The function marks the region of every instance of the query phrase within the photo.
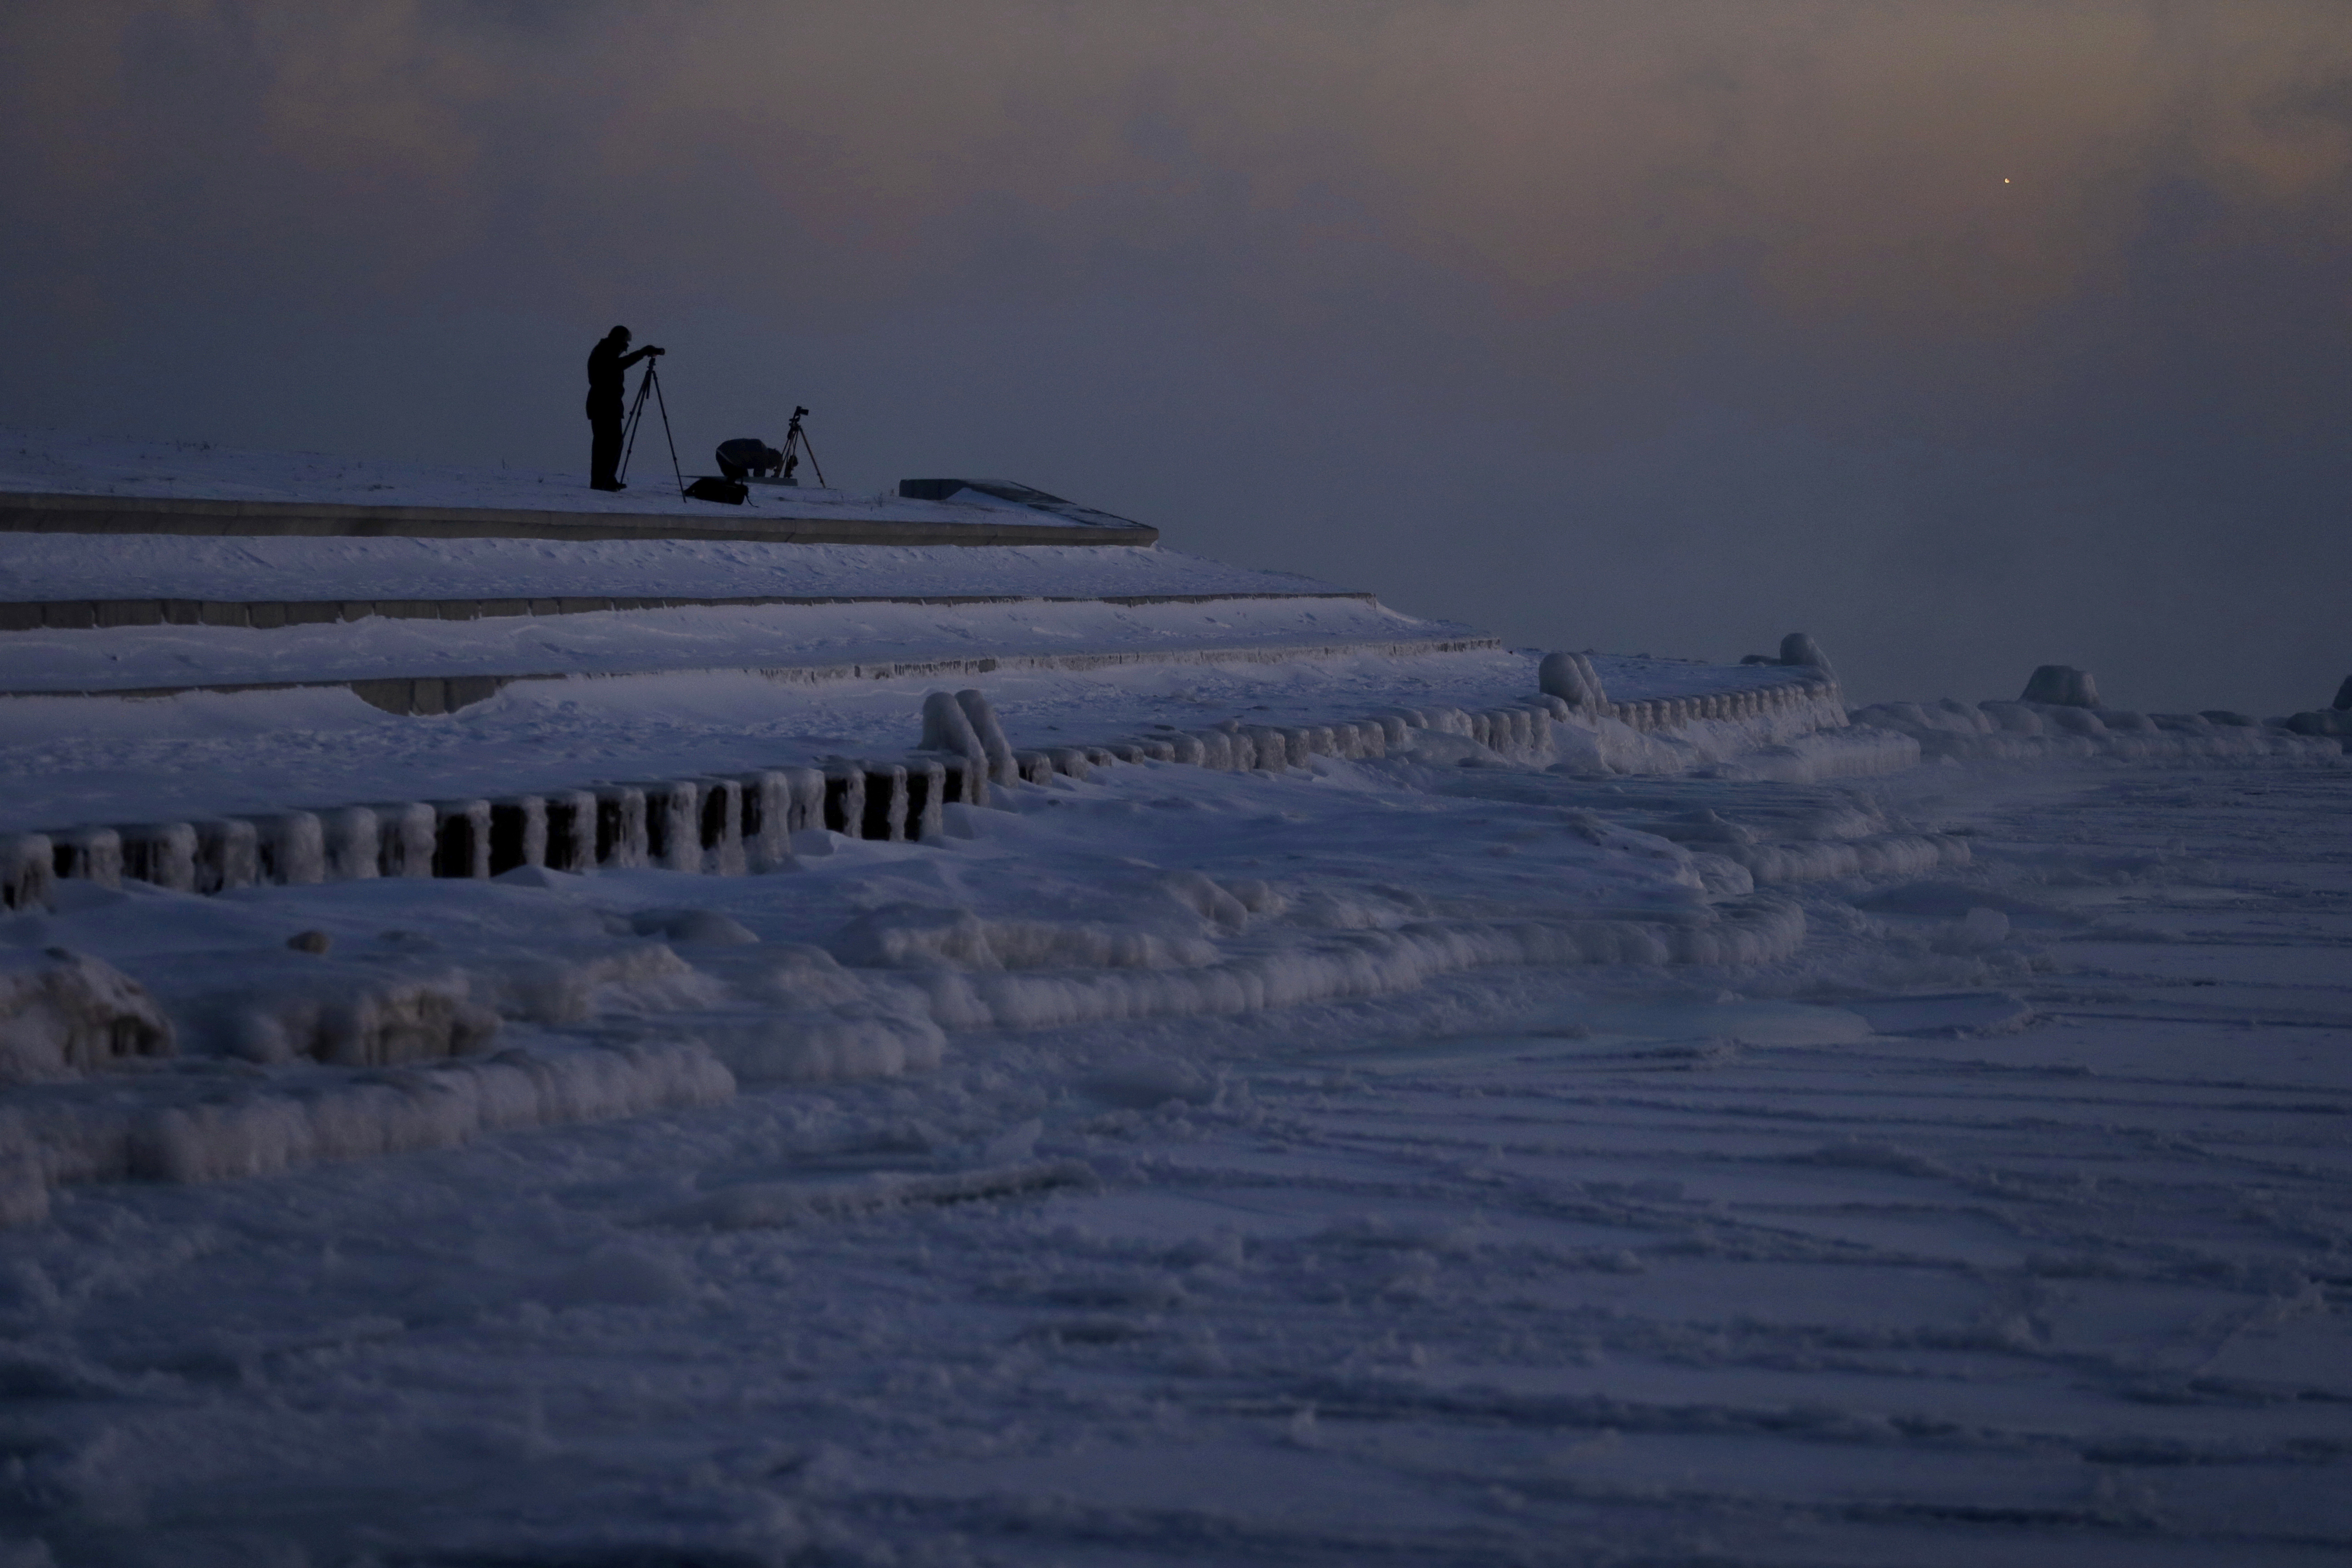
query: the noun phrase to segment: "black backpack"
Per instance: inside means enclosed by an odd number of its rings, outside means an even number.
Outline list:
[[[740,505],[747,501],[749,488],[739,481],[714,476],[698,477],[686,488],[685,494],[688,498],[709,502]]]

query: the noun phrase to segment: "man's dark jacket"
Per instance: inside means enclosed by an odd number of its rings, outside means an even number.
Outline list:
[[[585,407],[591,420],[602,418],[618,419],[622,416],[625,394],[625,372],[646,354],[646,348],[624,355],[621,344],[609,337],[600,341],[592,351],[587,363],[589,387]]]

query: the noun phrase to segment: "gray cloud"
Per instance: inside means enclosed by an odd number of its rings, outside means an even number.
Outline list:
[[[11,171],[0,294],[17,332],[0,419],[387,456],[579,465],[578,361],[614,319],[669,344],[673,403],[697,447],[811,403],[829,472],[857,486],[959,468],[1006,473],[1161,523],[1173,544],[1332,576],[1534,643],[1736,656],[1801,624],[1824,639],[1861,695],[2005,695],[2045,658],[2090,665],[2116,697],[2158,706],[2308,706],[2352,667],[2338,602],[2347,575],[2352,55],[2333,5],[1340,5],[32,6],[0,18],[0,151]]]

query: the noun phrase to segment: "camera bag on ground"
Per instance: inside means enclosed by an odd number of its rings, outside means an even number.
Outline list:
[[[741,482],[715,476],[702,476],[686,487],[685,493],[688,498],[709,502],[740,505],[744,503],[749,494],[748,487]]]

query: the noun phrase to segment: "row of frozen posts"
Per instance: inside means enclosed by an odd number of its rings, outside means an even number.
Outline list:
[[[835,757],[803,765],[485,798],[379,804],[0,836],[0,904],[19,909],[48,906],[58,878],[117,888],[125,877],[178,891],[209,894],[248,886],[386,878],[490,878],[526,866],[569,872],[635,867],[724,875],[780,871],[793,865],[793,836],[820,828],[856,838],[908,842],[939,836],[948,804],[987,805],[990,784],[1045,784],[1057,774],[1083,781],[1096,766],[1154,761],[1226,770],[1284,771],[1320,754],[1350,759],[1385,756],[1414,727],[1460,734],[1508,757],[1549,752],[1551,723],[1584,706],[1647,731],[1706,718],[1740,719],[1823,694],[1827,682],[1801,682],[1703,696],[1617,704],[1597,697],[1597,678],[1572,700],[1551,693],[1480,712],[1448,707],[1391,710],[1354,721],[1312,726],[1253,726],[1235,721],[1190,732],[1165,726],[1108,744],[1015,751],[978,689],[926,698],[922,748],[891,759]]]

